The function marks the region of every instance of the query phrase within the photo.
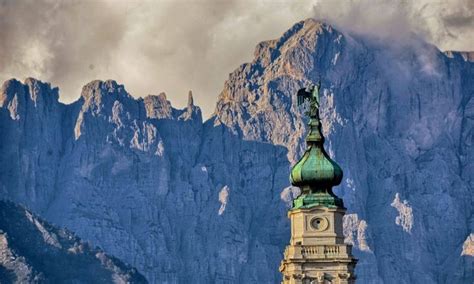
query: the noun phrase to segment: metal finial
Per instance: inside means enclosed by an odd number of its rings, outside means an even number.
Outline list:
[[[311,116],[309,117],[314,118],[318,116],[319,106],[319,94],[321,85],[320,80],[316,85],[312,85],[312,86],[308,88],[304,88],[300,89],[297,93],[297,102],[298,106],[304,104],[306,100],[307,101],[309,102],[309,109],[306,113],[306,115]]]

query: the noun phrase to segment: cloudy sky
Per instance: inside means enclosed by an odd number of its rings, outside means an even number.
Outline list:
[[[128,0],[104,1],[95,0],[75,1],[52,1],[0,0],[0,81],[14,77],[22,80],[27,77],[34,77],[60,87],[60,101],[71,102],[78,98],[83,85],[94,79],[114,79],[123,84],[132,95],[137,97],[165,92],[176,108],[186,105],[188,89],[193,91],[196,104],[202,107],[206,118],[213,112],[216,99],[228,75],[239,65],[252,59],[254,47],[259,41],[276,38],[297,21],[310,17],[324,20],[343,30],[366,33],[383,38],[397,38],[412,31],[444,50],[474,50],[474,0],[445,0],[441,1],[415,0],[303,0],[299,1],[257,0],[173,0],[142,1]]]

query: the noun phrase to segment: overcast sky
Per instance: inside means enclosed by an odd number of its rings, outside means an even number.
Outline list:
[[[325,20],[344,30],[351,30],[383,37],[397,38],[406,33],[415,32],[443,50],[474,50],[474,0],[415,1],[377,0],[342,0],[260,1],[242,0],[226,1],[222,0],[154,1],[101,1],[97,0],[75,1],[44,1],[0,0],[0,81],[14,77],[22,80],[27,77],[34,77],[60,87],[60,101],[71,102],[78,98],[82,86],[94,79],[113,79],[125,85],[129,93],[136,97],[165,92],[175,107],[183,107],[186,103],[188,89],[193,91],[195,101],[203,110],[207,118],[213,111],[217,96],[229,74],[239,65],[252,59],[254,48],[258,42],[278,37],[296,22],[311,17]]]

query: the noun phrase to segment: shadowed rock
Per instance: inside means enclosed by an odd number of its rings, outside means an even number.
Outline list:
[[[7,201],[0,201],[0,283],[7,283],[124,283],[147,283],[144,277],[134,269],[115,258],[106,254],[98,248],[91,248],[89,244],[82,241],[70,232],[64,229],[58,229],[52,226],[22,207]]]
[[[173,108],[164,96],[133,99],[119,83],[96,81],[85,86],[81,99],[70,105],[59,104],[51,87],[31,88],[31,83],[7,82],[0,95],[0,191],[2,195],[23,203],[49,221],[69,228],[118,257],[127,260],[145,274],[150,282],[179,282],[274,283],[280,280],[278,268],[290,230],[286,215],[286,206],[292,194],[280,194],[289,184],[289,167],[302,155],[306,123],[296,104],[295,91],[320,79],[327,89],[321,90],[321,114],[323,131],[327,139],[325,147],[344,170],[345,176],[340,186],[334,188],[337,195],[342,196],[351,218],[346,220],[346,237],[356,248],[358,280],[363,283],[389,283],[395,279],[400,283],[472,282],[472,256],[461,256],[463,243],[473,230],[472,212],[474,157],[472,149],[474,106],[473,64],[459,56],[448,57],[431,45],[421,42],[400,48],[394,43],[386,44],[356,35],[342,33],[325,24],[310,19],[296,24],[280,38],[258,44],[253,61],[243,64],[230,74],[218,99],[214,117],[203,123],[199,108],[190,99],[187,107],[181,110]],[[40,104],[36,98],[50,98],[47,104]]]

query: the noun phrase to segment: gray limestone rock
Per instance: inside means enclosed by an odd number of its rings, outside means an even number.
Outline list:
[[[164,94],[133,99],[121,85],[113,81],[95,81],[86,85],[79,100],[69,105],[59,104],[57,90],[32,78],[23,83],[8,80],[0,91],[0,192],[5,197],[23,203],[48,220],[69,228],[106,251],[132,264],[153,283],[275,283],[280,281],[279,264],[290,235],[286,212],[294,190],[289,189],[289,168],[302,154],[306,124],[302,111],[295,106],[297,89],[322,79],[321,113],[328,152],[344,169],[344,180],[335,192],[344,198],[349,216],[346,220],[346,240],[354,244],[359,262],[356,272],[361,283],[473,283],[472,256],[462,254],[464,242],[474,230],[473,209],[473,142],[474,102],[473,64],[457,52],[446,54],[415,38],[407,43],[388,44],[359,35],[341,33],[330,26],[310,19],[296,24],[279,39],[259,43],[254,60],[241,66],[231,73],[217,102],[214,116],[205,122],[190,96],[188,106],[181,110],[173,108]]]
[[[100,249],[91,247],[88,243],[83,241],[70,232],[64,229],[58,229],[39,218],[26,209],[11,202],[0,200],[0,283],[7,283],[143,283],[147,283],[146,279],[134,269],[119,260],[106,254]]]
[[[326,146],[333,157],[344,169],[345,181],[336,191],[343,196],[349,213],[356,214],[358,221],[355,234],[359,237],[356,254],[360,259],[357,271],[361,283],[469,283],[473,281],[472,258],[461,256],[462,243],[474,229],[472,216],[473,208],[472,127],[472,106],[474,65],[461,54],[454,52],[449,57],[432,46],[414,38],[405,43],[389,44],[361,36],[341,33],[329,26],[312,20],[306,20],[295,25],[278,40],[261,43],[257,47],[255,59],[232,73],[218,101],[214,123],[224,125],[246,140],[266,142],[287,147],[289,161],[293,162],[300,156],[305,130],[304,121],[295,106],[295,94],[298,89],[321,79],[324,90],[322,98],[323,129],[327,137]]]

